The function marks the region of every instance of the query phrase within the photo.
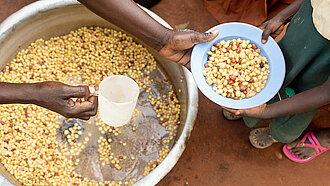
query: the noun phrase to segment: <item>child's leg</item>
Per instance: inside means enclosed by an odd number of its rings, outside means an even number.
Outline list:
[[[273,138],[278,141],[284,143],[289,143],[297,139],[308,126],[310,123],[314,115],[318,109],[314,109],[314,110],[309,111],[293,115],[290,115],[271,119],[270,122],[270,133]]]
[[[252,127],[253,127],[257,125],[261,120],[262,119],[254,118],[243,117],[244,123],[247,125],[245,126]]]

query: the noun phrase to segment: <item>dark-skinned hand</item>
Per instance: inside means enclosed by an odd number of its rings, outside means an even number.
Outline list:
[[[262,37],[262,43],[266,43],[268,41],[268,37],[271,36],[274,38],[275,38],[284,30],[284,26],[285,26],[284,22],[279,18],[274,17],[274,18],[267,21],[258,27],[262,30],[263,30]]]
[[[168,40],[164,45],[159,51],[160,54],[168,59],[169,59],[185,66],[189,68],[189,64],[192,50],[193,46],[199,43],[203,43],[211,41],[216,38],[219,33],[218,29],[208,33],[202,33],[185,29],[187,30],[178,30],[172,31]]]
[[[43,107],[58,113],[68,118],[77,118],[87,120],[92,116],[96,115],[97,111],[98,102],[97,101],[97,97],[90,94],[88,86],[73,86],[67,85],[59,82],[47,81],[49,82],[44,82],[36,84],[36,102],[35,104]],[[71,98],[79,98],[74,102]],[[85,98],[85,101],[81,101],[81,98]]]
[[[248,109],[239,109],[239,110],[227,108],[225,107],[221,107],[224,109],[232,113],[233,114],[240,116],[246,117],[255,118],[267,119],[267,104],[262,104],[260,106]]]

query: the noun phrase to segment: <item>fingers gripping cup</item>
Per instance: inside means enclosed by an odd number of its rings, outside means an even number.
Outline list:
[[[111,126],[118,127],[125,125],[129,122],[133,114],[137,101],[139,94],[139,88],[136,82],[132,79],[128,77],[120,75],[113,75],[108,77],[101,82],[99,86],[99,94],[98,98],[99,108],[99,114],[102,121]]]

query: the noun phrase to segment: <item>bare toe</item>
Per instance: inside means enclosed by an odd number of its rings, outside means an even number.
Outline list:
[[[309,157],[305,155],[304,155],[302,159],[308,159]]]
[[[300,152],[298,155],[299,158],[303,158],[304,154]]]
[[[293,153],[295,153],[299,152],[299,147],[294,147],[291,149],[289,150]]]
[[[289,150],[296,147],[301,140],[302,139],[298,139],[288,144],[287,147]]]
[[[307,147],[295,147],[291,149],[290,148],[290,152],[294,155],[302,159],[307,159],[315,155],[316,153],[316,152],[313,148]]]

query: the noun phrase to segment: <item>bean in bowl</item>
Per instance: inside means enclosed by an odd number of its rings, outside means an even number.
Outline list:
[[[213,86],[213,90],[218,94],[228,98],[231,98],[236,100],[240,99],[249,98],[255,95],[265,87],[270,72],[267,58],[260,54],[260,50],[255,44],[251,44],[249,40],[243,40],[239,38],[238,39],[226,40],[228,41],[223,40],[213,45],[208,53],[208,59],[205,64],[205,68],[202,73],[205,77],[208,84]]]

